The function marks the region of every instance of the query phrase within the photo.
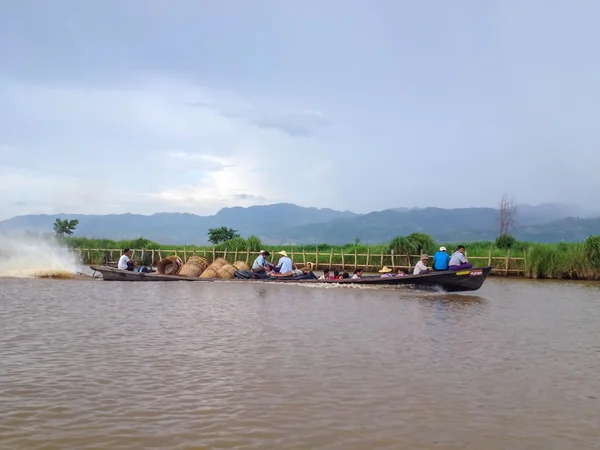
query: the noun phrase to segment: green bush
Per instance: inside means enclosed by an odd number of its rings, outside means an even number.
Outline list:
[[[221,251],[226,250],[231,251],[235,251],[236,249],[240,251],[242,250],[246,250],[247,246],[248,246],[247,242],[244,238],[240,237],[236,237],[229,240],[218,244],[215,247],[216,250]]]
[[[509,249],[513,247],[517,242],[517,241],[513,236],[509,235],[500,235],[495,241],[495,246],[500,249]]]

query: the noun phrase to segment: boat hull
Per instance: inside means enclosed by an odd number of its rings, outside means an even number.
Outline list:
[[[410,285],[422,288],[438,289],[440,288],[447,292],[477,291],[484,283],[492,268],[491,266],[470,269],[459,271],[450,271],[436,272],[420,275],[409,275],[398,277],[390,277],[382,278],[377,276],[369,277],[365,276],[359,279],[325,280],[261,279],[208,279],[188,277],[173,275],[164,275],[156,273],[143,273],[127,271],[105,266],[90,266],[91,269],[100,273],[105,281],[136,281],[153,282],[177,281],[200,282],[252,282],[328,284],[378,286],[395,286]]]

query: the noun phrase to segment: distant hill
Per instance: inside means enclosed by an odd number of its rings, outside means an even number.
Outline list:
[[[333,220],[354,218],[360,216],[354,212],[301,207],[293,204],[282,203],[262,206],[223,208],[217,214],[210,216],[202,216],[186,213],[158,213],[150,215],[129,214],[99,215],[65,214],[19,216],[0,222],[0,231],[14,231],[51,232],[56,218],[63,219],[67,218],[80,220],[75,235],[87,237],[101,237],[119,240],[136,238],[142,236],[163,243],[180,244],[184,243],[207,244],[208,229],[225,225],[238,230],[241,234],[246,236],[254,234],[265,237],[267,231],[275,225],[284,228],[301,225],[325,223]]]
[[[158,213],[151,215],[126,214],[110,215],[86,215],[68,214],[19,216],[0,222],[0,231],[16,231],[51,232],[55,218],[79,219],[80,223],[75,235],[95,238],[128,239],[143,237],[167,244],[206,244],[208,228],[223,226],[238,229],[243,236],[257,235],[266,243],[307,244],[322,243],[341,244],[352,242],[357,236],[363,243],[380,243],[389,241],[392,237],[417,232],[430,234],[437,240],[448,242],[488,240],[496,239],[498,232],[498,210],[491,208],[466,208],[454,209],[432,208],[398,208],[362,214],[328,209],[306,208],[291,204],[283,203],[263,206],[225,208],[211,216],[201,216],[185,213]],[[569,205],[547,204],[535,206],[522,205],[518,207],[517,225],[513,233],[518,239],[542,242],[579,241],[593,234],[600,235],[600,218],[584,218],[580,210]]]

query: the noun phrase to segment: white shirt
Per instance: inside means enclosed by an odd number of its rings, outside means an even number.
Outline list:
[[[130,260],[130,258],[126,255],[122,255],[119,260],[118,265],[118,269],[126,270],[127,268],[127,264]]]
[[[317,279],[321,280],[325,280],[329,279],[329,276],[321,275],[323,276],[321,276]]]
[[[413,273],[413,275],[417,275],[424,271],[426,271],[428,270],[426,265],[424,264],[422,260],[420,260],[415,266]]]
[[[451,257],[449,262],[449,266],[457,266],[462,264],[467,263],[467,261],[464,255],[460,252],[456,251]]]
[[[355,274],[350,278],[353,279],[358,279],[361,277],[357,274]]]

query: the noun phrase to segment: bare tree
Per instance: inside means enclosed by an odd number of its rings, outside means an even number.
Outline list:
[[[516,222],[517,209],[511,196],[510,200],[505,192],[502,197],[499,206],[499,214],[500,236],[504,236],[509,234],[510,229],[514,227]]]

